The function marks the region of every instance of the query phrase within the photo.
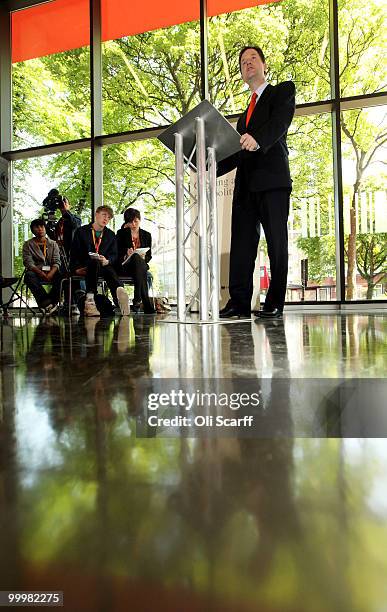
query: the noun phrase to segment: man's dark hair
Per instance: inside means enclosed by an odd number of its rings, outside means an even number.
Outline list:
[[[263,63],[265,63],[265,57],[263,52],[261,48],[256,46],[246,46],[240,51],[239,58],[239,66],[241,70],[241,60],[242,56],[247,50],[251,49],[255,50],[258,54]]]
[[[36,219],[34,219],[30,224],[30,228],[32,233],[33,232],[34,228],[43,226],[46,227],[46,225],[44,219],[40,218]]]
[[[140,212],[136,209],[132,208],[129,208],[124,211],[124,219],[125,223],[131,223],[134,219],[138,218],[137,219],[141,220],[141,216]]]

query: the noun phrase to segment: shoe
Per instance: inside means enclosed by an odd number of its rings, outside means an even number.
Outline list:
[[[87,317],[100,317],[100,314],[96,306],[94,299],[88,299],[85,301],[84,312],[84,316]]]
[[[131,309],[134,313],[136,313],[140,312],[141,308],[141,301],[139,302],[133,303]]]
[[[130,313],[129,297],[124,288],[125,287],[118,287],[116,293],[118,302],[121,312],[122,316],[128,316]]]
[[[150,308],[144,308],[144,314],[151,315],[157,314],[157,311],[152,307],[148,307]]]
[[[144,300],[143,301],[143,310],[144,314],[157,314],[157,312],[152,303],[150,299],[149,298]]]
[[[219,311],[219,317],[222,318],[251,318],[251,312],[249,311],[244,311],[234,306],[229,302],[224,308]]]
[[[68,314],[68,304],[61,304],[59,307],[58,311],[58,315],[61,316],[67,316]]]
[[[44,308],[44,313],[46,316],[50,316],[58,310],[59,306],[58,302],[57,304],[50,304]]]
[[[277,308],[272,309],[274,310],[263,310],[258,312],[257,314],[258,318],[256,319],[257,321],[275,319],[281,318],[283,316],[283,312]]]
[[[76,304],[72,304],[70,312],[71,316],[78,316],[80,315],[80,311],[77,305]]]

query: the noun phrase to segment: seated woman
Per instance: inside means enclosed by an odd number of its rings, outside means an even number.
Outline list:
[[[133,208],[128,208],[124,213],[124,223],[121,229],[117,233],[118,258],[117,271],[120,276],[131,276],[134,280],[134,295],[133,310],[138,310],[142,300],[144,313],[149,314],[155,314],[156,312],[149,298],[147,279],[148,263],[152,256],[151,252],[152,238],[150,233],[140,228],[141,216],[140,212]],[[143,248],[149,247],[149,250],[144,254],[136,253],[136,249]],[[123,264],[123,262],[129,255],[130,257],[127,262]]]

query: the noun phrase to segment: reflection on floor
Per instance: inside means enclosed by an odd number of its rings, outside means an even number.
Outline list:
[[[304,379],[307,387],[309,379],[380,379],[386,375],[386,315],[314,315],[288,314],[283,322],[198,327],[162,323],[149,317],[80,321],[11,319],[1,323],[0,500],[0,590],[63,590],[66,611],[271,612],[383,612],[387,601],[387,444],[376,438],[341,438],[337,427],[324,433],[331,438],[295,437],[296,412],[280,416],[294,425],[285,434],[250,438],[135,438],[139,381],[172,378],[273,379]]]

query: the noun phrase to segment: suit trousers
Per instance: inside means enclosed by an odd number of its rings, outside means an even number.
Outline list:
[[[271,280],[265,301],[264,310],[270,310],[277,308],[282,311],[285,299],[286,292],[288,265],[288,238],[287,223],[289,212],[290,189],[279,189],[261,192],[250,192],[236,198],[233,203],[231,237],[229,289],[232,304],[243,312],[250,311],[253,292],[253,276],[260,235],[260,225],[262,225],[265,234],[270,262]]]

